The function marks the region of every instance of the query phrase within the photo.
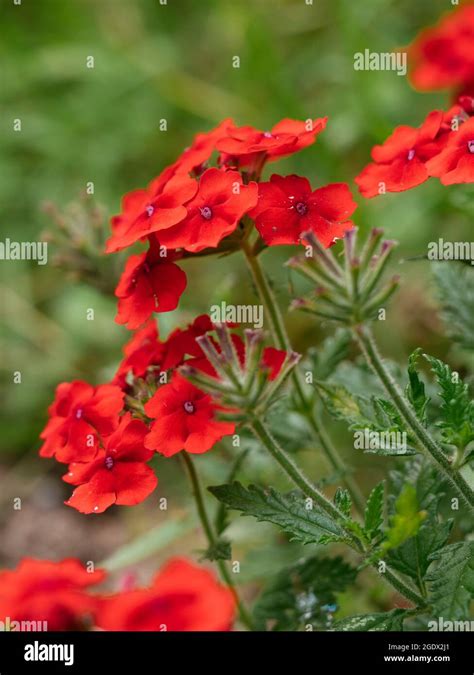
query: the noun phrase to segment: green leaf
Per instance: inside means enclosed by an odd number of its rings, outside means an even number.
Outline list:
[[[372,490],[367,501],[365,512],[364,530],[370,541],[380,535],[384,519],[383,513],[384,511],[384,502],[385,484],[383,480]]]
[[[246,488],[237,482],[229,484],[207,488],[217,499],[225,503],[229,508],[241,511],[243,516],[254,516],[257,520],[270,522],[277,525],[290,535],[291,540],[299,541],[305,544],[310,543],[327,543],[331,541],[342,541],[347,539],[340,525],[323,513],[300,493],[294,493],[282,494],[271,488],[266,489],[253,485]]]
[[[395,503],[395,514],[390,517],[390,526],[386,533],[386,540],[383,546],[385,550],[398,547],[404,542],[417,534],[421,524],[428,514],[424,511],[419,511],[416,489],[411,484],[406,484]]]
[[[224,532],[228,525],[227,510],[225,504],[219,503],[214,519],[215,531],[219,537]],[[243,462],[249,451],[248,447],[238,455],[234,461],[231,467],[226,480],[228,482],[232,482],[235,478]]]
[[[467,541],[450,545],[431,555],[431,559],[434,563],[426,578],[430,585],[429,601],[433,609],[433,615],[450,620],[463,619],[468,619],[470,615],[469,605],[474,597],[474,541]]]
[[[389,564],[398,571],[414,579],[420,589],[423,589],[424,584],[423,582],[431,562],[431,556],[437,551],[444,547],[449,537],[453,524],[453,520],[449,520],[442,523],[434,522],[430,519],[428,522],[424,522],[420,528],[417,534],[389,553],[388,560]]]
[[[390,479],[390,487],[388,500],[390,504],[394,503],[404,488],[405,484],[409,483],[415,488],[417,499],[420,509],[430,512],[433,516],[437,516],[439,509],[439,503],[441,499],[445,494],[448,486],[447,480],[442,477],[430,461],[424,456],[418,455],[408,460],[400,461],[397,469],[393,470],[389,473]]]
[[[441,420],[436,424],[441,428],[444,441],[457,447],[464,448],[474,439],[474,401],[470,398],[468,385],[463,383],[458,374],[452,371],[450,367],[437,358],[424,354],[425,357],[430,364],[440,388],[439,395],[442,401],[441,410]]]
[[[346,618],[336,622],[333,626],[333,631],[356,631],[360,632],[365,631],[403,631],[403,621],[409,614],[409,610],[399,609],[395,609],[388,612],[362,615],[358,615]]]
[[[445,263],[434,266],[434,274],[442,307],[442,316],[449,336],[464,348],[470,350],[474,350],[474,270],[469,265],[454,263]]]
[[[209,546],[203,554],[201,559],[206,559],[211,561],[224,560],[232,560],[232,553],[231,544],[227,539],[221,538],[216,541],[214,545]]]
[[[306,559],[280,571],[276,576],[265,588],[255,604],[253,613],[258,627],[262,630],[286,631],[303,630],[310,623],[314,629],[327,629],[331,615],[337,608],[337,600],[336,593],[343,591],[354,582],[358,571],[340,557],[331,558],[318,556]]]
[[[345,328],[339,328],[331,335],[325,339],[322,345],[309,351],[309,356],[311,359],[314,379],[319,380],[326,380],[335,370],[339,363],[348,357],[352,340],[350,331]]]
[[[426,408],[429,400],[425,392],[425,386],[423,382],[420,378],[417,371],[417,364],[419,356],[422,352],[422,348],[418,348],[409,356],[408,371],[409,383],[406,388],[406,393],[407,397],[412,404],[419,419],[424,423],[426,422]]]
[[[334,503],[337,508],[346,516],[350,517],[351,513],[352,505],[352,500],[349,491],[345,489],[339,487],[336,492],[334,498]]]

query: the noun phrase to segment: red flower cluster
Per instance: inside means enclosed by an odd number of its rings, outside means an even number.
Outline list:
[[[470,4],[465,4],[444,16],[437,25],[422,31],[410,47],[408,52],[411,65],[411,81],[416,88],[423,90],[432,90],[448,88],[459,89],[470,95],[474,95],[474,6]]]
[[[45,629],[51,631],[76,630],[84,627],[93,621],[98,608],[98,597],[88,594],[87,588],[104,580],[105,572],[101,570],[88,572],[77,559],[68,559],[58,562],[53,562],[24,558],[14,571],[0,571],[0,618],[1,622],[38,622],[36,630]]]
[[[172,559],[160,570],[149,588],[138,589],[106,596],[90,594],[87,588],[103,581],[106,576],[104,570],[88,571],[77,559],[67,559],[60,562],[53,562],[26,558],[13,570],[0,571],[0,621],[11,630],[31,630],[34,621],[37,630],[60,631],[87,629],[95,626],[104,630],[167,631],[227,631],[231,629],[235,612],[235,602],[232,593],[218,582],[212,573],[184,559]]]
[[[371,154],[374,162],[365,167],[355,180],[362,195],[368,199],[387,192],[398,192],[410,189],[423,183],[431,177],[438,177],[444,185],[456,183],[469,183],[474,181],[474,133],[473,120],[470,116],[474,114],[474,100],[465,96],[459,99],[458,103],[445,113],[438,111],[431,112],[420,127],[399,126],[383,144],[374,147]]]
[[[123,592],[103,599],[98,616],[98,627],[110,631],[229,631],[232,625],[235,611],[235,602],[232,593],[218,583],[212,573],[184,559],[173,559],[164,566],[155,577],[150,587]]]
[[[177,307],[180,298],[186,287],[186,275],[175,262],[184,256],[219,247],[222,241],[233,236],[243,217],[257,207],[256,214],[262,211],[256,200],[261,194],[254,179],[258,180],[264,164],[296,152],[313,143],[326,124],[327,118],[302,121],[283,119],[269,131],[261,131],[250,126],[238,127],[228,118],[210,132],[198,134],[191,146],[144,189],[136,190],[122,197],[122,213],[112,218],[112,235],[107,243],[106,252],[113,253],[142,242],[149,242],[149,251],[129,258],[116,290],[119,301],[116,321],[133,330],[141,327],[152,314],[171,311]],[[340,219],[345,217],[350,197],[343,192],[345,186],[329,186],[312,194],[307,200],[312,214],[306,220],[330,245],[349,224]],[[286,235],[278,237],[264,236],[265,243],[299,243],[298,222],[282,225]],[[264,205],[280,208],[281,198],[273,205],[268,193]],[[345,202],[342,206],[335,203],[341,196]],[[210,165],[215,155],[215,166]]]

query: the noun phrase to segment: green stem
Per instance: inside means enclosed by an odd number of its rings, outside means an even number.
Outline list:
[[[183,451],[181,455],[189,476],[196,505],[199,518],[207,538],[210,547],[214,547],[217,543],[217,539],[206,509],[204,498],[198,474],[191,458],[187,452]],[[233,580],[226,564],[224,560],[216,560],[222,578],[235,598],[235,600],[241,622],[250,630],[254,629],[252,618],[243,604],[239,596]]]
[[[461,498],[472,508],[474,507],[474,492],[452,465],[437,442],[431,436],[419,420],[414,410],[387,368],[380,354],[376,343],[370,329],[362,324],[353,328],[353,332],[368,363],[379,378],[401,416],[413,434],[417,439],[422,450],[444,475]]]
[[[357,483],[349,471],[344,461],[332,444],[329,438],[323,431],[322,426],[313,408],[312,403],[304,390],[304,383],[297,367],[292,374],[293,381],[298,398],[315,438],[320,445],[328,461],[333,469],[342,474],[344,483],[350,492],[355,507],[361,515],[364,511],[365,500]],[[270,320],[274,341],[278,348],[288,351],[292,351],[292,349],[280,311],[272,290],[258,260],[247,243],[243,244],[242,249],[253,278],[258,294]]]
[[[305,495],[309,497],[330,517],[337,520],[352,543],[353,548],[363,555],[367,552],[362,543],[344,523],[348,518],[313,485],[301,470],[272,437],[266,426],[258,417],[254,416],[250,423],[250,427],[255,436],[268,451],[292,481]],[[395,589],[418,607],[426,604],[424,598],[420,595],[394,572],[387,567],[382,577],[392,585]],[[374,566],[377,570],[376,562]]]

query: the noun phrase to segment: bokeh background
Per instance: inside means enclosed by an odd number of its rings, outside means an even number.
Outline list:
[[[329,115],[329,125],[314,146],[273,166],[277,172],[307,175],[315,187],[334,181],[347,181],[356,195],[353,179],[368,161],[371,147],[385,138],[397,124],[419,124],[431,109],[449,106],[449,93],[422,94],[412,90],[407,79],[392,72],[354,71],[354,53],[365,50],[384,52],[408,45],[421,29],[452,8],[449,0],[370,0],[315,0],[313,6],[299,0],[169,0],[165,6],[157,0],[23,0],[19,7],[10,0],[0,0],[2,33],[0,56],[2,62],[0,188],[2,239],[35,241],[52,228],[55,207],[74,229],[78,241],[89,245],[91,222],[98,241],[106,235],[108,217],[118,211],[122,193],[144,185],[189,144],[195,132],[209,129],[225,117],[266,129],[283,117],[305,118]],[[178,463],[156,460],[160,486],[144,505],[133,508],[114,508],[101,517],[84,516],[62,505],[67,494],[58,464],[38,459],[39,434],[46,421],[46,410],[60,381],[82,378],[97,384],[112,377],[129,333],[114,323],[115,303],[111,293],[120,263],[96,256],[96,267],[81,275],[52,264],[64,258],[64,251],[52,241],[47,266],[25,261],[0,263],[2,405],[0,475],[0,566],[13,566],[24,555],[55,558],[71,555],[109,563],[110,569],[125,570],[136,561],[144,577],[171,553],[191,553],[204,546]],[[405,260],[425,255],[427,243],[440,237],[469,241],[472,224],[471,187],[443,188],[434,180],[408,192],[367,201],[359,197],[355,222],[364,230],[379,225],[400,242],[398,271],[403,275],[403,286],[378,332],[385,352],[400,362],[417,345],[464,368],[463,355],[452,348],[439,319],[430,266],[424,260]],[[242,260],[235,256],[186,262],[189,286],[176,313],[159,316],[162,335],[224,299],[244,303],[255,297]],[[296,545],[282,546],[275,529],[238,518],[231,529],[237,558],[244,560],[241,577],[251,595],[267,574],[302,554]],[[326,420],[330,431],[367,491],[387,469],[387,461],[355,455],[344,430]],[[332,329],[291,312],[287,324],[297,351],[318,345]],[[293,280],[281,263],[290,256],[289,248],[265,252],[263,259],[283,307],[288,306]],[[381,607],[389,601],[386,591],[370,577],[365,588],[342,599],[343,612]],[[199,460],[206,485],[224,481],[233,450],[224,446]],[[242,479],[286,484],[255,447],[242,472]],[[328,472],[322,460],[311,448],[301,448],[302,457],[315,478]],[[84,201],[83,192],[89,180],[96,186],[93,200]],[[169,511],[158,510],[159,496],[168,497]],[[22,119],[22,132],[13,132],[13,119]],[[13,384],[13,370],[22,372],[22,384]],[[21,511],[12,508],[14,497],[22,498]],[[95,320],[87,321],[87,309],[94,308]],[[94,68],[85,67],[89,56],[94,57]],[[232,67],[234,56],[240,57],[240,68]],[[159,131],[162,119],[167,121],[167,131]]]

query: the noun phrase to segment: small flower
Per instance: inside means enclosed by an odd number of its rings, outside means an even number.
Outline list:
[[[444,149],[426,164],[429,175],[439,177],[442,184],[447,185],[458,183],[470,183],[474,182],[474,118],[471,118],[456,131],[452,131],[446,144]]]
[[[349,219],[357,205],[353,200],[348,186],[343,183],[329,185],[312,191],[309,181],[305,178],[294,175],[284,177],[273,174],[269,182],[259,184],[259,197],[257,207],[250,213],[263,240],[270,246],[301,243],[301,232],[312,230],[326,249],[354,225]]]
[[[131,339],[125,346],[123,350],[125,357],[122,361],[116,373],[112,383],[116,384],[122,388],[126,386],[126,377],[130,374],[136,378],[142,378],[145,374],[150,366],[160,366],[164,351],[164,344],[159,339],[157,327],[156,323],[154,319],[150,319],[142,328],[136,331]]]
[[[128,328],[132,330],[139,327],[155,312],[159,313],[172,311],[177,307],[180,297],[186,288],[187,280],[184,271],[172,261],[174,257],[170,251],[167,258],[160,257],[157,244],[153,244],[147,253],[131,256],[128,260],[115,292],[115,295],[119,298],[116,322],[120,324],[126,324]]]
[[[160,387],[154,395],[145,405],[145,411],[147,415],[155,420],[148,435],[145,440],[146,447],[168,457],[173,455],[182,450],[195,454],[200,454],[208,451],[224,436],[234,433],[235,427],[233,423],[220,421],[216,419],[217,406],[213,402],[211,397],[200,390],[175,372],[170,383]]]
[[[107,384],[95,387],[83,381],[77,380],[70,383],[63,383],[57,386],[55,400],[48,410],[50,418],[40,437],[45,441],[40,450],[40,457],[54,457],[60,462],[68,463],[74,461],[89,461],[96,455],[99,445],[99,436],[106,436],[112,434],[118,423],[118,414],[122,411],[124,394],[119,387]]]
[[[232,627],[235,611],[235,601],[231,592],[217,581],[213,573],[184,559],[176,558],[169,561],[156,575],[150,587],[133,590],[103,598],[100,609],[97,623],[100,628],[110,631],[227,631]]]
[[[146,425],[140,420],[132,418],[127,412],[121,419],[117,430],[109,437],[92,461],[70,464],[68,472],[62,479],[66,482],[77,486],[72,495],[65,503],[83,513],[101,513],[114,504],[129,506],[135,505],[147,498],[156,487],[158,482],[153,470],[145,463],[153,456],[153,452],[144,448],[144,440],[148,430]]]
[[[70,558],[57,562],[24,558],[15,570],[5,570],[0,572],[0,619],[4,624],[8,616],[10,621],[36,621],[41,627],[46,621],[48,631],[79,630],[96,613],[99,599],[87,593],[87,588],[102,581],[106,573],[100,569],[89,573],[77,559]]]

